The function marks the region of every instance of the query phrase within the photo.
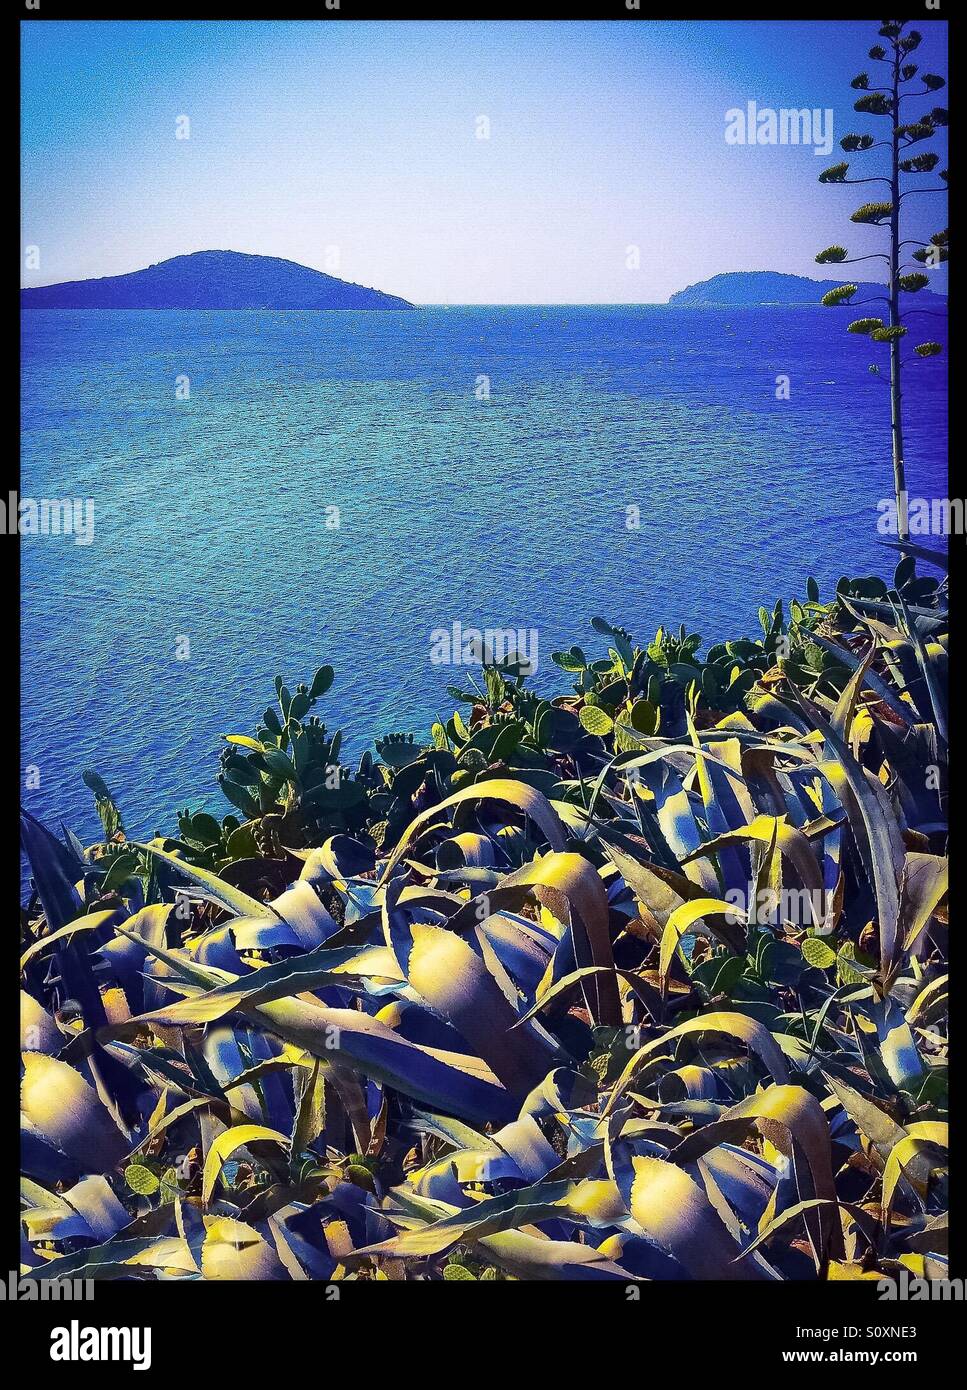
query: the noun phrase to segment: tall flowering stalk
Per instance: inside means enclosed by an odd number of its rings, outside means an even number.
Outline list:
[[[900,540],[908,540],[901,384],[901,341],[909,332],[904,321],[912,314],[929,314],[931,310],[900,309],[900,292],[917,293],[929,283],[929,277],[904,260],[905,248],[913,247],[912,260],[932,270],[948,259],[948,230],[937,231],[927,243],[914,239],[901,240],[901,217],[904,200],[919,193],[946,193],[948,173],[942,169],[937,186],[906,186],[911,178],[933,174],[940,157],[933,150],[909,155],[909,147],[929,141],[948,120],[947,110],[938,106],[911,120],[902,104],[911,98],[927,98],[946,85],[942,76],[922,72],[908,58],[921,44],[923,36],[900,21],[884,21],[878,33],[887,43],[872,46],[868,58],[885,66],[886,85],[871,87],[869,74],[863,71],[852,80],[852,87],[863,93],[854,103],[854,110],[890,121],[890,137],[877,141],[872,134],[846,134],[839,143],[847,154],[883,148],[889,150],[889,175],[849,179],[849,164],[842,161],[821,172],[819,182],[842,184],[882,183],[889,186],[889,201],[866,202],[851,215],[851,222],[882,227],[889,232],[888,251],[852,258],[844,247],[832,245],[815,257],[819,264],[844,264],[873,259],[885,259],[889,270],[885,296],[859,302],[887,304],[887,318],[863,317],[849,324],[848,330],[889,346],[892,456]],[[852,306],[859,286],[848,283],[829,292],[821,301],[826,307]],[[922,358],[940,353],[941,344],[925,340],[913,349]]]

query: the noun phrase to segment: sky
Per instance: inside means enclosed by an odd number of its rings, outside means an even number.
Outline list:
[[[849,213],[879,190],[819,185],[818,172],[843,157],[837,141],[850,130],[885,134],[886,121],[853,113],[850,79],[881,67],[866,58],[877,28],[869,22],[329,22],[30,22],[22,24],[22,231],[25,254],[24,285],[124,273],[187,252],[216,248],[279,256],[421,303],[657,303],[678,289],[724,271],[763,269],[826,277],[814,254],[834,242],[859,255],[881,248],[885,233],[850,225]],[[752,101],[760,108],[833,111],[834,148],[824,156],[809,145],[728,143],[726,113]],[[907,236],[926,236],[947,224],[942,196],[908,198]],[[924,41],[913,60],[946,77],[946,25],[918,20]],[[883,150],[852,157],[851,174],[880,173]],[[907,104],[911,115],[947,101],[944,93]],[[856,268],[874,280],[880,262]]]

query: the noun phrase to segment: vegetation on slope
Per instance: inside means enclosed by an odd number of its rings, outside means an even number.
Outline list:
[[[761,611],[762,638],[719,643],[700,658],[697,636],[660,630],[650,644],[599,618],[591,624],[608,653],[593,659],[576,646],[553,659],[574,678],[571,695],[543,700],[512,665],[488,668],[426,743],[391,735],[351,769],[339,765],[340,741],[314,715],[335,677],[328,666],[293,691],[282,682],[253,735],[229,735],[218,780],[239,814],[180,813],[176,836],[131,844],[107,787],[89,772],[105,836],[90,848],[23,818],[37,893],[23,913],[23,1270],[41,1276],[155,1279],[834,1279],[946,1271],[947,859],[946,584],[918,577],[908,553],[892,581],[844,581],[828,604],[810,580],[805,601]]]

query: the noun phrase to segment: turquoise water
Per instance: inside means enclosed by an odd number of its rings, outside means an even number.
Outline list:
[[[757,606],[802,592],[808,572],[829,592],[841,573],[889,572],[893,561],[878,543],[876,502],[891,494],[887,385],[868,371],[872,346],[845,333],[845,318],[820,309],[677,310],[659,306],[430,308],[411,313],[32,311],[24,319],[22,497],[92,498],[95,538],[86,547],[65,536],[23,538],[22,765],[39,768],[40,786],[23,794],[35,814],[92,838],[97,824],[80,771],[93,764],[118,796],[130,833],[172,828],[177,806],[227,810],[213,782],[222,732],[252,732],[280,671],[291,685],[328,660],[338,678],[319,711],[357,753],[375,735],[399,729],[418,731],[453,705],[444,688],[467,674],[431,663],[430,633],[453,624],[537,629],[539,686],[559,692],[568,686],[549,653],[574,641],[598,651],[588,620],[596,612],[641,634],[680,620],[709,639],[757,632]],[[916,360],[908,373],[908,482],[911,496],[946,495],[945,372],[943,359]],[[789,375],[790,400],[775,399],[778,375]],[[641,528],[627,529],[627,508],[637,506]]]

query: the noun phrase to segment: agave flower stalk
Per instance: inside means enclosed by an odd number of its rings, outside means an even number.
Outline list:
[[[947,232],[936,233],[928,244],[901,240],[902,200],[915,193],[946,192],[947,171],[939,173],[941,186],[901,188],[901,175],[931,174],[939,159],[933,151],[904,158],[907,148],[930,138],[947,122],[947,110],[937,107],[912,122],[905,119],[902,103],[906,98],[928,96],[945,86],[944,79],[932,73],[920,73],[917,65],[906,61],[921,43],[922,36],[903,22],[885,21],[878,32],[888,45],[873,45],[868,58],[887,67],[888,78],[886,86],[871,87],[869,75],[863,71],[850,84],[861,93],[853,108],[863,114],[889,119],[890,140],[878,141],[868,134],[848,134],[839,142],[844,151],[854,154],[885,146],[889,151],[889,177],[847,178],[848,163],[837,163],[819,175],[819,182],[835,184],[883,183],[889,185],[889,201],[868,202],[851,214],[856,224],[882,227],[889,230],[889,250],[852,258],[843,246],[830,246],[815,257],[819,264],[844,264],[867,259],[885,259],[889,268],[885,299],[889,320],[861,319],[849,324],[849,332],[868,335],[872,341],[889,345],[891,449],[900,542],[909,541],[907,510],[901,380],[902,376],[901,341],[908,332],[904,319],[919,310],[900,312],[900,290],[914,294],[928,283],[927,276],[904,274],[903,247],[917,244],[914,259],[929,267],[947,260]],[[851,303],[857,286],[844,286],[822,298],[827,308]],[[925,342],[914,347],[918,357],[936,356],[941,350],[939,343]],[[922,88],[910,89],[912,82],[922,82]]]

